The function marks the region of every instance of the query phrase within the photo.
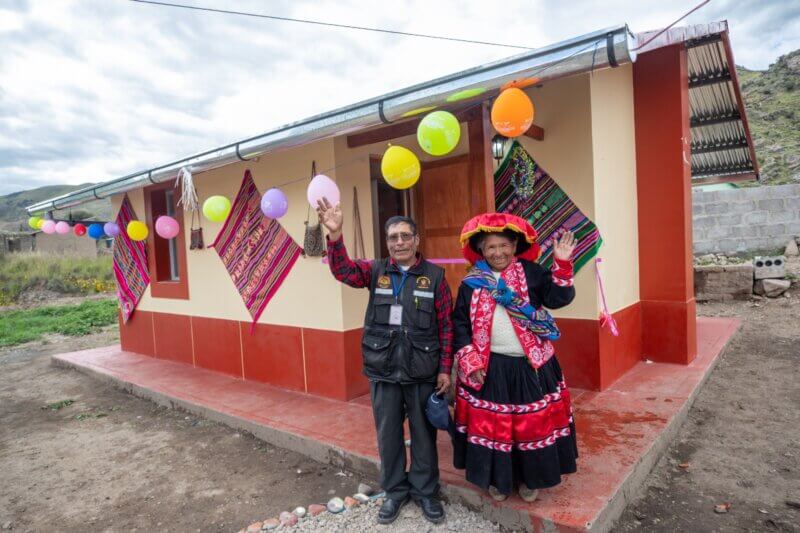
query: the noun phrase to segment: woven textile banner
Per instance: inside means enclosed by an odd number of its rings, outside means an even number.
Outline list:
[[[255,323],[301,254],[301,249],[276,220],[265,217],[260,210],[260,195],[253,181],[250,171],[246,169],[241,187],[232,206],[231,211],[215,240],[210,246],[216,250],[225,266]]]
[[[126,229],[129,222],[136,220],[136,216],[126,194],[115,221],[120,229],[119,234],[114,238],[113,255],[113,267],[117,288],[117,292],[124,324],[129,320],[150,281],[147,259],[147,254],[145,241],[132,241],[128,235]]]
[[[575,273],[595,255],[603,241],[595,224],[584,215],[566,194],[545,171],[541,168],[518,142],[514,141],[504,161],[494,173],[496,206],[496,211],[513,214],[524,218],[536,229],[542,252],[539,262],[548,269],[552,263],[552,248],[555,241],[566,231],[574,232],[577,241],[577,245],[573,255]]]

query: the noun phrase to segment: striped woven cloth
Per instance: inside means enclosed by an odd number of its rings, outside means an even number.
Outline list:
[[[534,160],[518,142],[514,141],[505,159],[494,173],[496,206],[497,211],[516,215],[526,219],[536,229],[542,252],[539,263],[547,268],[551,267],[553,244],[566,231],[574,232],[577,242],[573,257],[575,273],[595,255],[603,241],[595,224],[584,215],[560,187],[555,182]]]
[[[113,255],[113,267],[117,288],[117,292],[124,324],[129,320],[150,281],[147,259],[147,254],[145,241],[133,241],[127,234],[126,228],[129,222],[137,219],[127,195],[125,195],[115,221],[120,229],[119,234],[114,238]]]
[[[301,249],[276,220],[265,217],[260,210],[260,195],[253,181],[250,171],[246,169],[241,187],[232,206],[231,212],[212,245],[219,255],[243,300],[255,324],[300,255]]]

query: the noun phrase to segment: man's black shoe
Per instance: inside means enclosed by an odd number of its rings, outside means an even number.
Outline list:
[[[445,515],[443,507],[439,500],[432,498],[421,498],[415,501],[420,507],[426,519],[435,524],[439,524],[445,521]]]
[[[409,496],[407,496],[401,500],[397,500],[386,498],[379,510],[377,522],[380,524],[389,524],[395,521],[399,515],[401,509],[409,500]]]

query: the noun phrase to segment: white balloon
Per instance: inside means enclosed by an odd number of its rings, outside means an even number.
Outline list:
[[[332,179],[325,175],[319,174],[312,179],[307,190],[307,197],[308,201],[313,208],[317,208],[317,201],[325,197],[333,206],[340,202],[340,192],[336,184]]]

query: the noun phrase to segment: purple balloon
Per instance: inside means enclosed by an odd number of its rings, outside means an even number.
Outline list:
[[[116,237],[120,232],[119,226],[113,222],[108,222],[103,225],[103,230],[105,234],[111,237]]]
[[[263,214],[269,218],[276,219],[285,215],[288,209],[288,201],[284,193],[280,190],[276,188],[271,188],[262,196],[261,203],[261,209]]]

